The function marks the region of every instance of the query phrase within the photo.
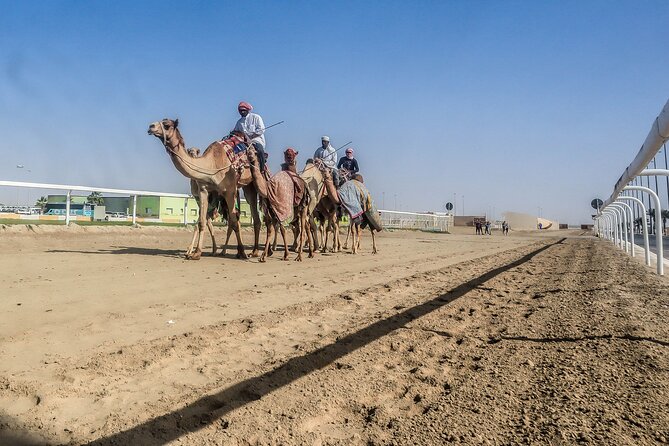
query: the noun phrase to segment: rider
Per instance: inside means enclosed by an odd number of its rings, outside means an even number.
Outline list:
[[[321,141],[321,147],[318,148],[314,154],[314,159],[320,159],[323,165],[328,168],[332,171],[333,182],[337,187],[339,184],[339,173],[336,167],[336,151],[330,144],[330,138],[327,136],[322,136]]]
[[[263,120],[257,113],[251,113],[253,107],[248,103],[243,101],[238,104],[238,111],[241,116],[237,122],[233,131],[242,133],[251,140],[252,145],[254,146],[258,156],[259,166],[261,172],[265,172],[265,136],[264,138],[265,126]]]
[[[347,148],[345,152],[345,156],[341,157],[337,165],[337,169],[343,169],[346,173],[348,178],[352,178],[359,170],[357,161],[354,157],[354,148]]]

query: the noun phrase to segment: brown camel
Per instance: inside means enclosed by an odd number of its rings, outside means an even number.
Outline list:
[[[327,251],[327,241],[329,237],[329,232],[333,231],[333,247],[331,252],[338,252],[341,248],[340,242],[338,237],[339,223],[337,216],[337,206],[330,197],[323,180],[323,173],[319,168],[318,164],[307,161],[305,168],[300,175],[307,184],[307,189],[311,197],[308,214],[308,219],[309,225],[316,248],[320,248],[322,253]]]
[[[353,219],[350,222],[352,234],[352,253],[355,254],[359,251],[360,240],[362,229],[361,225],[367,217],[363,213],[359,218]],[[333,183],[331,172],[327,168],[324,172],[324,178],[325,186],[330,196],[336,204],[341,204],[338,193]],[[377,254],[377,249],[375,239],[374,229],[368,220],[366,223],[369,227],[372,238],[373,249],[372,250],[372,254]]]
[[[270,241],[278,227],[281,234],[284,246],[284,255],[282,260],[288,260],[288,247],[286,237],[286,230],[279,220],[275,211],[272,207],[271,202],[268,196],[261,196],[260,202],[263,209],[263,213],[267,228],[267,233],[264,251],[260,258],[260,262],[265,262],[267,256],[270,250]],[[309,231],[304,230],[307,223],[309,196],[306,190],[299,204],[293,206],[293,219],[296,221],[297,233],[295,233],[296,241],[299,233],[299,247],[304,243],[304,234],[307,232],[307,239],[309,247],[309,258],[313,258],[313,245]],[[257,156],[254,148],[249,148],[248,153],[249,162],[253,165],[257,164]],[[300,248],[297,252],[296,261],[302,261],[302,251]],[[276,178],[279,175],[286,175],[286,172],[280,172],[272,178]],[[266,189],[269,194],[269,183]],[[298,181],[304,181],[297,177]]]
[[[257,206],[257,195],[265,185],[263,181],[258,181],[262,176],[256,167],[248,168],[243,162],[233,165],[228,154],[232,152],[232,145],[243,140],[239,137],[235,137],[222,141],[216,141],[209,145],[201,157],[193,157],[186,151],[184,141],[178,129],[178,120],[166,119],[153,123],[149,126],[148,133],[161,139],[166,150],[176,168],[185,176],[196,182],[196,190],[199,206],[206,212],[200,212],[198,223],[198,245],[188,258],[195,260],[199,259],[202,253],[203,235],[206,224],[209,192],[216,191],[223,200],[228,210],[233,210],[238,187],[243,187],[246,199],[250,206],[253,220],[255,238],[252,256],[258,256],[259,247],[260,219]],[[228,224],[235,232],[237,240],[237,258],[247,258],[241,237],[238,215],[234,212],[228,212]]]
[[[206,225],[210,234],[212,242],[212,255],[216,254],[218,249],[214,234],[212,220],[216,218],[215,214],[217,213],[223,216],[228,223],[229,221],[228,210],[226,205],[214,188],[209,187],[205,184],[198,184],[196,180],[190,179],[191,193],[195,198],[199,208],[199,212],[202,212],[201,202],[199,202],[200,188],[204,188],[208,193],[208,209],[205,210],[206,214]],[[196,243],[198,243],[200,233],[197,224],[194,229],[194,234],[191,244],[186,253],[185,257],[189,259],[192,257]],[[225,255],[227,244],[233,230],[232,226],[228,224],[225,244],[223,245],[221,253]],[[196,147],[187,149],[188,154],[194,157],[200,157],[200,150]]]

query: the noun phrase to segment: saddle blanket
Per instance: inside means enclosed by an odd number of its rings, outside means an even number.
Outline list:
[[[304,182],[298,175],[289,171],[280,171],[268,181],[267,188],[268,198],[272,209],[280,222],[285,224],[291,222],[294,216],[293,213],[294,206],[299,205],[303,198],[304,194]]]

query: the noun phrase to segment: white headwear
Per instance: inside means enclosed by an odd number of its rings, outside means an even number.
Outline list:
[[[321,140],[324,141],[329,142],[330,140],[329,136],[322,136]]]

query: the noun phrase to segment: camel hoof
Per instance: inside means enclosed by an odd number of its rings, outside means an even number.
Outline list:
[[[265,257],[263,256],[261,256],[259,260],[260,263],[265,263],[266,261]]]
[[[312,253],[311,252],[308,256],[308,258],[313,258],[316,256]]]
[[[299,262],[303,261],[302,260],[302,256],[297,256],[294,260],[294,261]]]
[[[289,258],[286,254],[282,259],[282,261],[288,261],[289,259]]]
[[[254,249],[250,255],[250,256],[256,258],[254,257],[259,257],[260,254],[259,254],[258,250]]]
[[[238,252],[236,256],[237,259],[241,259],[244,260],[248,259],[247,255],[243,252]]]
[[[191,255],[190,254],[189,260],[199,260],[201,257],[202,252],[200,251],[196,251],[196,252]]]

